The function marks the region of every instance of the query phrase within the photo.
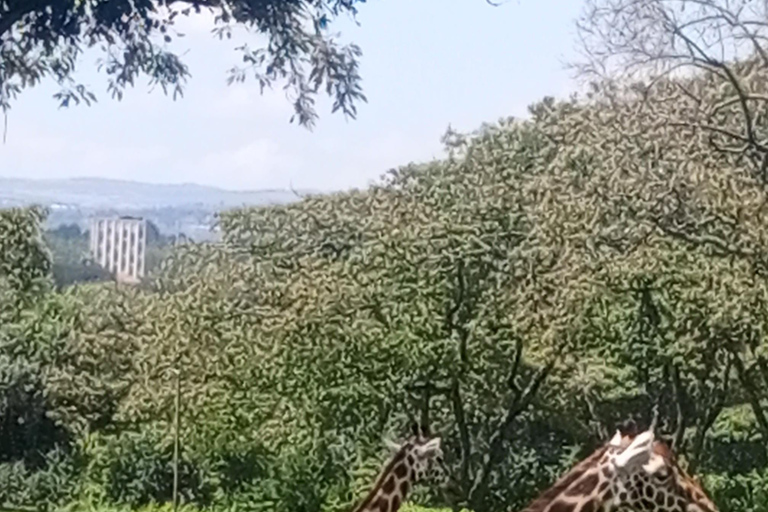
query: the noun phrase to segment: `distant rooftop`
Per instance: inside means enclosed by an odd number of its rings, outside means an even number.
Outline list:
[[[91,217],[95,220],[134,220],[141,221],[145,219],[141,216],[121,215],[100,215]]]

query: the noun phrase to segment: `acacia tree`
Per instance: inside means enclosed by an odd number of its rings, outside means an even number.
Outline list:
[[[658,96],[663,93],[670,102],[681,91],[695,102],[696,118],[691,118],[688,111],[666,116],[665,120],[678,126],[704,132],[708,137],[713,151],[740,155],[753,161],[764,183],[768,174],[768,133],[765,129],[764,111],[768,100],[762,86],[768,66],[768,3],[749,0],[654,0],[642,2],[630,0],[588,0],[583,14],[577,24],[583,60],[574,66],[583,77],[614,80],[625,83],[636,80],[650,89],[657,84],[655,101],[665,101]],[[715,89],[706,94],[679,81],[671,88],[664,88],[665,79],[693,75],[704,76]]]
[[[0,4],[0,107],[6,112],[13,99],[24,89],[48,77],[55,79],[62,88],[55,96],[63,106],[82,101],[89,104],[97,98],[92,91],[74,81],[73,74],[85,48],[100,46],[104,55],[101,66],[108,76],[108,90],[114,98],[121,98],[125,88],[142,75],[174,97],[182,93],[184,84],[190,75],[187,66],[167,45],[178,35],[173,26],[179,16],[194,16],[206,12],[213,15],[215,22],[214,32],[219,38],[230,37],[232,29],[240,25],[252,33],[265,35],[268,41],[264,47],[241,46],[243,67],[232,67],[227,82],[244,81],[251,74],[262,89],[282,80],[295,112],[290,120],[311,128],[316,120],[315,97],[324,90],[334,100],[333,111],[341,110],[347,116],[355,117],[358,102],[365,101],[358,72],[359,47],[353,44],[340,45],[328,30],[331,22],[340,15],[356,15],[358,0],[29,0],[2,0]]]
[[[615,105],[611,118],[614,134],[588,138],[600,154],[599,161],[608,158],[615,166],[602,177],[607,184],[613,171],[629,177],[623,184],[638,183],[647,193],[628,198],[628,188],[611,186],[602,191],[619,208],[647,226],[636,233],[660,234],[717,258],[740,261],[748,275],[742,276],[746,290],[764,287],[768,250],[765,243],[764,212],[768,182],[768,80],[768,3],[745,0],[655,0],[644,2],[625,0],[590,0],[578,26],[585,58],[576,68],[585,76],[596,77],[611,86],[595,88],[597,99]],[[768,377],[763,338],[738,322],[723,336],[734,372],[743,388],[764,438],[768,438],[768,421],[760,391]],[[763,299],[757,294],[752,299],[758,312]]]

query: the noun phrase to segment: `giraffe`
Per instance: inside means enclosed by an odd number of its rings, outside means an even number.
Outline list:
[[[440,481],[446,477],[440,438],[431,436],[427,428],[420,428],[415,424],[412,428],[412,434],[405,442],[398,446],[396,451],[379,475],[374,486],[361,503],[355,508],[353,512],[396,512],[405,500],[414,485],[427,479],[434,481]]]
[[[698,483],[679,466],[671,449],[662,441],[655,439],[654,422],[648,430],[639,434],[618,430],[612,439],[561,477],[551,488],[545,491],[522,512],[614,512],[622,510],[631,510],[647,512],[718,512],[716,507]]]

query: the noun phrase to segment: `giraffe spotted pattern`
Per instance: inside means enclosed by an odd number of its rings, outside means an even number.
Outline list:
[[[441,439],[437,437],[431,437],[425,429],[414,428],[413,435],[403,444],[399,448],[386,465],[380,474],[373,488],[362,502],[355,508],[353,512],[396,512],[405,500],[414,485],[427,479],[438,481],[442,480],[446,475],[443,464],[441,445]]]
[[[622,512],[631,510],[645,512],[717,512],[715,506],[698,483],[685,473],[666,444],[655,439],[653,429],[637,435],[624,435],[617,431],[613,439],[573,468],[522,512]]]

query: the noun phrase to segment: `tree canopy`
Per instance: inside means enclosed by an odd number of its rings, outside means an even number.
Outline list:
[[[103,55],[100,66],[108,78],[108,92],[115,98],[121,98],[125,89],[142,76],[174,97],[183,93],[183,86],[190,75],[186,64],[167,45],[180,35],[173,27],[180,16],[196,16],[209,12],[215,21],[214,33],[218,38],[230,37],[234,27],[243,27],[251,33],[265,36],[266,44],[240,47],[242,66],[233,66],[227,81],[243,81],[252,77],[262,89],[281,82],[294,108],[293,120],[309,128],[316,122],[315,97],[323,92],[333,99],[333,110],[355,118],[358,102],[365,101],[357,66],[362,51],[355,44],[340,44],[330,29],[334,20],[341,15],[355,15],[361,0],[2,0],[0,4],[0,108],[6,111],[20,91],[46,78],[55,79],[62,88],[55,96],[62,106],[83,101],[88,104],[96,100],[95,92],[74,81],[73,75],[85,48],[100,48]]]
[[[655,104],[673,103],[680,92],[689,96],[688,103],[695,102],[696,115],[688,117],[688,111],[666,111],[664,121],[670,126],[694,130],[709,137],[715,151],[755,160],[760,173],[768,173],[768,137],[762,119],[768,100],[761,88],[768,65],[768,50],[765,43],[768,36],[768,3],[749,0],[654,0],[642,3],[629,0],[587,0],[585,10],[578,24],[583,59],[574,66],[585,77],[616,81],[625,84],[634,80],[661,95],[667,95],[666,100],[657,96]],[[704,92],[693,82],[693,88],[680,89],[684,82],[668,80],[677,77],[689,77],[694,73],[714,86]]]

